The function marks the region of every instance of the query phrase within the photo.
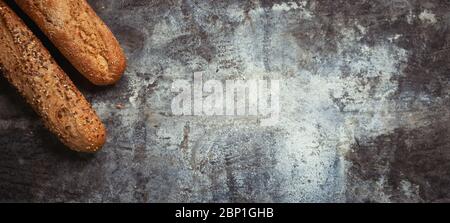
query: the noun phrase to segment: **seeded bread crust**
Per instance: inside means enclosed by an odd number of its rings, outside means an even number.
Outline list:
[[[122,75],[126,67],[126,58],[118,42],[112,33],[85,0],[16,0],[16,2],[25,13],[33,20],[77,70],[93,83],[97,85],[111,85],[118,81]]]
[[[34,35],[15,13],[5,4],[3,0],[0,0],[0,71],[6,78],[21,94],[33,108],[42,118],[46,126],[66,145],[73,150],[81,152],[94,152],[100,149],[105,142],[106,135],[106,131],[104,126],[89,103],[78,90],[67,76],[56,63],[40,41]]]

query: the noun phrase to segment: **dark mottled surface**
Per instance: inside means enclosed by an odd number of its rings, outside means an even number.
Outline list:
[[[91,4],[119,39],[129,59],[129,66],[124,78],[115,86],[96,88],[85,81],[58,53],[39,31],[27,20],[97,110],[108,128],[109,138],[104,150],[94,155],[79,154],[69,151],[46,130],[37,117],[1,76],[0,83],[0,201],[137,202],[435,202],[450,201],[450,35],[450,3],[445,0],[368,0],[348,1],[340,0],[306,1],[259,0],[252,1],[144,0],[89,0]],[[191,79],[194,71],[205,71],[205,78],[222,80],[264,77],[281,79],[281,116],[278,125],[263,128],[254,117],[181,117],[171,115],[170,104],[174,94],[169,90],[174,79]]]

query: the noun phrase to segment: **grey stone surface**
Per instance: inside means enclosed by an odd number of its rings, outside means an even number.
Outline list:
[[[89,0],[93,7],[111,28],[125,49],[129,62],[125,77],[115,86],[98,88],[89,84],[53,50],[55,56],[92,103],[108,128],[109,138],[103,150],[95,155],[77,154],[66,149],[42,125],[39,119],[4,80],[0,78],[0,201],[101,202],[389,202],[429,202],[450,201],[450,72],[450,3],[445,0],[378,0],[270,1],[266,0],[238,1],[160,0]],[[281,116],[277,125],[269,127],[260,126],[257,117],[173,116],[171,110],[172,82],[177,79],[191,79],[195,71],[204,71],[206,79],[230,80],[260,78],[281,79]]]

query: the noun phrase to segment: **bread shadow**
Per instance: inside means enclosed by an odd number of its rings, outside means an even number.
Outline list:
[[[13,122],[17,122],[22,121],[27,123],[30,127],[29,131],[34,132],[33,136],[40,138],[39,141],[43,141],[47,144],[41,147],[46,147],[52,152],[56,153],[63,158],[69,159],[79,157],[83,159],[95,156],[92,154],[80,154],[69,149],[62,143],[58,140],[56,136],[47,129],[42,122],[37,114],[26,101],[3,76],[0,71],[0,97],[3,99],[0,103],[3,108],[0,112],[0,120],[7,120]],[[12,132],[17,131],[18,126],[12,125],[12,126],[0,129],[0,138],[6,137],[4,135],[5,131],[10,131]],[[8,144],[2,144],[3,149],[21,149],[19,148],[8,148]]]
[[[78,72],[77,70],[60,52],[37,26],[17,5],[13,0],[4,0],[11,8],[24,22],[30,29],[40,40],[58,64],[70,78],[81,92],[88,98],[94,95],[101,94],[111,90],[115,86],[97,86],[91,83]],[[2,110],[8,110],[7,114],[0,114],[0,119],[13,119],[16,117],[11,117],[11,113],[18,113],[13,116],[20,117],[29,117],[30,122],[37,121],[39,117],[19,94],[8,82],[0,72],[0,96],[3,96],[5,104],[0,106],[6,106],[8,107]],[[42,137],[51,146],[48,146],[50,151],[57,153],[63,158],[68,159],[79,157],[83,159],[95,156],[91,154],[84,154],[82,155],[76,152],[73,152],[64,145],[49,131],[42,125],[42,130],[38,130],[39,134],[36,134],[36,137]]]
[[[0,131],[0,162],[3,166],[0,170],[0,202],[22,202],[42,200],[39,196],[41,190],[60,174],[57,170],[62,165],[67,165],[71,166],[84,165],[96,157],[94,154],[83,154],[72,151],[59,141],[59,139],[46,128],[39,117],[20,95],[16,89],[8,82],[0,71],[0,120],[2,124]],[[57,50],[43,34],[17,7],[12,1],[7,0],[14,10],[27,24],[40,39],[63,69],[80,89],[83,93],[92,94],[109,89],[105,87],[98,88],[92,85],[79,74],[76,70]]]

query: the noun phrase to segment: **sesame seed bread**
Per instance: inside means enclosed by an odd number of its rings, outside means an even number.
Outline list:
[[[52,42],[73,65],[82,74],[93,83],[97,85],[111,85],[118,81],[122,75],[126,67],[126,58],[118,42],[112,33],[85,0],[15,0],[19,6],[40,28]]]
[[[57,135],[62,142],[70,148],[76,151],[83,152],[94,152],[100,149],[105,142],[106,135],[106,131],[104,126],[89,103],[83,96],[60,67],[56,63],[40,41],[29,29],[15,13],[5,4],[3,0],[0,1],[0,73],[4,75],[9,82],[13,85],[40,116],[50,131]]]

